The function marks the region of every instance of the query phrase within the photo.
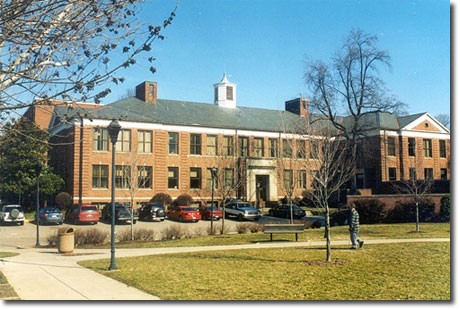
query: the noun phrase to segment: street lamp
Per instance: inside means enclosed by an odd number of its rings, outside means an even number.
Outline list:
[[[115,148],[118,137],[118,133],[121,131],[121,127],[117,120],[113,119],[107,128],[108,132],[112,145],[112,177],[111,198],[111,202],[112,206],[111,211],[111,257],[109,270],[114,270],[118,269],[116,265],[115,258]]]
[[[35,218],[36,222],[36,245],[34,246],[38,247],[40,246],[39,235],[39,206],[40,208],[39,199],[39,192],[40,188],[39,179],[41,173],[42,167],[42,165],[39,161],[36,165],[37,177],[37,184],[36,203],[36,214]]]
[[[214,166],[212,169],[211,167],[211,176],[212,182],[211,191],[212,195],[211,200],[211,235],[213,235],[213,216],[214,198],[214,189],[215,179],[217,175],[217,170]]]

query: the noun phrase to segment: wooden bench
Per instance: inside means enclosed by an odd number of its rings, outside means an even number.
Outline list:
[[[298,240],[298,233],[303,233],[304,231],[304,224],[264,224],[264,233],[266,234],[270,234],[270,241],[272,241],[272,235],[274,234],[278,234],[295,233],[296,239],[297,242]]]

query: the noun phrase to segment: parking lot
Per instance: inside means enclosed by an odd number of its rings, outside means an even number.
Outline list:
[[[37,227],[34,222],[28,222],[27,220],[23,226],[13,225],[0,226],[0,246],[4,248],[29,247],[36,245]],[[202,220],[196,223],[182,223],[166,219],[164,222],[148,221],[138,221],[133,225],[134,229],[142,228],[155,230],[160,233],[168,227],[172,225],[180,225],[192,233],[206,232],[209,227],[210,229],[211,222],[207,220]],[[71,227],[75,230],[87,229],[91,229],[95,228],[106,232],[110,235],[111,223],[100,222],[95,225],[72,225],[68,224],[58,225],[39,225],[39,235],[40,245],[48,245],[47,237],[51,236],[56,234],[58,229],[64,227]],[[240,222],[232,219],[225,219],[225,229],[227,233],[236,232],[236,228],[239,223],[251,223],[251,221]],[[257,223],[262,224],[269,222],[288,222],[288,220],[271,217],[267,216],[263,216]],[[116,232],[120,233],[125,230],[131,230],[131,224],[125,224],[123,225],[116,225]],[[217,221],[213,221],[213,226],[222,227],[222,220]]]

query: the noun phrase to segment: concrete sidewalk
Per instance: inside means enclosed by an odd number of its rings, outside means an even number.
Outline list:
[[[0,259],[0,271],[7,277],[8,281],[22,300],[158,300],[159,298],[77,265],[78,261],[110,258],[110,249],[76,249],[72,255],[65,255],[58,253],[57,249],[37,248],[13,249],[0,247],[0,251],[20,253],[18,256]],[[325,241],[317,241],[313,242],[276,242],[238,245],[163,248],[116,249],[116,257],[122,257],[177,253],[216,250],[223,250],[255,248],[305,247],[324,246]],[[433,238],[429,239],[402,239],[366,240],[365,246],[369,244],[406,242],[450,242],[450,238]],[[349,240],[342,241],[332,241],[332,245],[350,245]]]

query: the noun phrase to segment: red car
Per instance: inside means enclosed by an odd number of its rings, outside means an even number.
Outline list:
[[[210,206],[202,206],[204,207],[200,207],[199,211],[203,220],[210,220],[211,218],[211,207],[212,209],[212,216],[213,220],[217,220],[216,221],[221,219],[223,215],[222,211],[218,209],[218,208],[214,206],[213,208]]]
[[[77,224],[88,223],[92,224],[96,224],[100,221],[99,211],[96,205],[82,204],[81,206],[77,205],[72,206],[70,210],[66,212],[65,219],[67,223]]]
[[[169,219],[178,221],[182,222],[189,221],[193,222],[197,222],[202,219],[201,218],[199,211],[191,207],[187,206],[177,206],[170,208],[167,214]]]

